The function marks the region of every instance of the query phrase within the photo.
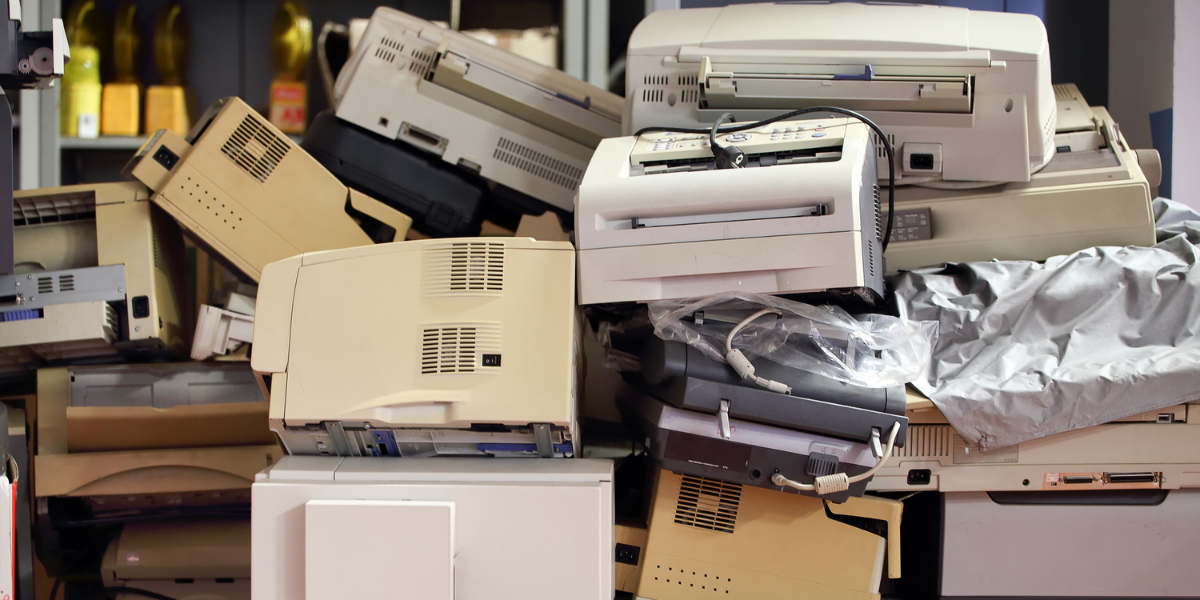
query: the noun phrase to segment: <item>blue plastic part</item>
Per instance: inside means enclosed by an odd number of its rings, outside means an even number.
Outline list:
[[[389,431],[373,431],[372,435],[375,442],[380,448],[379,452],[388,456],[398,457],[401,455],[398,449],[393,432]]]
[[[833,77],[834,80],[860,80],[869,81],[874,79],[874,71],[872,65],[866,63],[863,74],[835,74]]]
[[[5,322],[10,322],[43,318],[41,309],[22,309],[0,313],[0,321]]]

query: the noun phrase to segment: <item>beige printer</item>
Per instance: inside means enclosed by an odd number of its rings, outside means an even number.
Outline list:
[[[1128,145],[1109,113],[1103,107],[1089,107],[1074,84],[1054,85],[1058,108],[1055,158],[1026,182],[1014,182],[990,187],[956,190],[934,189],[914,185],[897,187],[893,233],[884,258],[887,271],[907,270],[945,262],[1000,260],[1041,260],[1095,246],[1153,245],[1155,241],[1154,219],[1150,205],[1162,175],[1159,158],[1155,150],[1134,150]]]
[[[763,599],[819,598],[823,600],[878,600],[886,553],[888,578],[900,578],[900,526],[903,503],[878,497],[855,497],[840,505],[814,498],[660,470],[657,480],[637,597],[649,600],[676,600],[726,597]],[[840,515],[886,522],[886,538],[837,520]]]
[[[256,300],[252,366],[269,398],[271,424],[290,454],[353,456],[491,455],[496,456],[572,456],[577,452],[574,263],[575,253],[570,243],[537,241],[526,238],[452,238],[412,241],[306,254],[266,266]]]
[[[212,105],[185,139],[162,129],[147,141],[125,168],[125,174],[153,189],[152,199],[202,243],[214,251],[213,256],[225,261],[256,283],[265,264],[306,252],[350,247],[404,239],[412,219],[381,203],[342,184],[309,155],[239,98],[229,97]]]
[[[182,292],[183,250],[178,225],[149,201],[149,191],[139,183],[125,182],[18,191],[14,195],[14,240],[16,273],[0,276],[0,373],[29,370],[46,361],[68,361],[130,355],[183,356],[191,315]]]
[[[106,588],[130,587],[163,595],[176,600],[250,600],[250,585],[251,525],[248,519],[221,519],[169,522],[136,522],[126,524],[108,546],[101,563],[101,576]],[[145,596],[114,591],[115,600],[136,600]]]

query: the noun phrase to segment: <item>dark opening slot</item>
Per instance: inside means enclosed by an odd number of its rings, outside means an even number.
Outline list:
[[[1064,484],[1091,484],[1096,480],[1091,476],[1071,475],[1073,476],[1064,476],[1062,480]]]
[[[1136,473],[1111,473],[1106,476],[1109,483],[1151,483],[1155,482],[1157,478],[1155,473],[1147,472],[1138,472]]]
[[[215,579],[216,583],[226,583],[231,584],[235,582],[235,578],[217,578]]]
[[[177,578],[173,581],[178,584],[193,584],[195,579],[190,578]]]
[[[4,295],[0,297],[0,306],[16,305],[18,297],[17,295]]]
[[[405,132],[407,136],[419,142],[432,146],[439,146],[442,142],[442,138],[431,133],[427,132],[415,127],[409,126]]]

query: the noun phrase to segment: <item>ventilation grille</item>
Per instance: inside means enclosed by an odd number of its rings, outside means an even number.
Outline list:
[[[877,184],[873,184],[873,200],[874,218],[876,234],[876,240],[867,243],[869,271],[870,276],[874,278],[876,273],[874,251],[877,243],[882,244],[884,239],[884,229],[881,211],[880,189]]]
[[[877,136],[872,135],[872,137],[876,142],[877,157],[883,159],[887,159],[887,153],[884,144],[879,140]],[[887,137],[889,143],[892,145],[898,172],[900,165],[900,157],[896,151],[895,146],[895,136],[890,134]]]
[[[161,242],[156,229],[152,229],[152,245],[154,266],[159,270],[166,273],[166,262]]]
[[[425,296],[472,296],[479,295],[496,296],[502,293],[504,285],[504,265],[505,255],[504,244],[500,242],[472,241],[468,242],[450,242],[425,250],[423,258],[423,285]]]
[[[698,84],[698,75],[677,75],[677,81],[678,85],[687,86],[693,86]]]
[[[410,52],[411,60],[409,66],[409,71],[414,73],[423,78],[427,75],[431,67],[435,52],[430,50],[422,50],[414,48]]]
[[[1044,124],[1043,131],[1044,129],[1044,137],[1048,140],[1047,144],[1053,145],[1053,137],[1055,136],[1057,128],[1057,107],[1054,106]]]
[[[286,155],[290,146],[271,130],[270,127],[252,115],[247,115],[222,147],[222,152],[229,157],[241,168],[261,183],[265,183],[266,180]]]
[[[674,522],[682,525],[733,534],[741,493],[741,486],[701,477],[683,476],[676,507]]]
[[[698,90],[694,89],[685,89],[681,94],[681,98],[684,103],[693,103],[698,101],[699,95]]]
[[[18,226],[90,219],[95,218],[95,194],[85,192],[20,198],[13,198],[14,225]]]
[[[37,278],[37,291],[39,295],[49,294],[59,292],[70,292],[76,290],[73,274],[64,274],[56,276],[42,276]]]
[[[471,324],[440,324],[436,326],[425,326],[422,333],[420,374],[451,374],[499,372],[500,366],[483,366],[483,358],[484,354],[500,356],[501,352],[501,326],[497,323],[475,323]]]
[[[905,457],[948,457],[952,455],[952,430],[950,425],[909,425],[906,435],[906,443],[904,447],[894,449],[895,456]]]
[[[643,83],[646,85],[668,85],[669,76],[666,74],[646,74],[643,78]]]
[[[664,91],[661,89],[643,89],[643,102],[662,102],[664,98]]]
[[[1070,86],[1066,84],[1054,84],[1053,88],[1056,100],[1072,100],[1074,97],[1070,90]]]
[[[394,63],[396,58],[403,49],[403,45],[398,41],[388,37],[384,36],[380,41],[375,51],[375,57],[389,63]]]
[[[520,144],[501,137],[494,152],[494,158],[555,184],[572,191],[576,190],[583,173],[580,169]]]

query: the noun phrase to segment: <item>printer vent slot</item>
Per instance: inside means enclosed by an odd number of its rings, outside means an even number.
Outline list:
[[[245,171],[261,183],[265,182],[275,167],[282,161],[289,149],[288,144],[272,131],[270,127],[252,115],[247,115],[222,147],[222,152]]]
[[[741,485],[728,483],[703,477],[683,476],[677,501],[674,522],[682,525],[733,534],[740,500]]]
[[[499,296],[504,290],[504,269],[505,251],[504,244],[499,242],[472,241],[468,242],[449,242],[424,251],[423,278],[424,294],[430,296]]]
[[[645,74],[643,78],[643,83],[646,85],[668,85],[669,81],[669,76],[666,74]]]
[[[54,292],[54,286],[53,277],[48,276],[44,277],[40,277],[37,279],[38,285],[38,294],[48,294]]]
[[[13,199],[14,225],[19,226],[91,219],[95,218],[95,195],[89,192],[46,195],[27,197],[17,197]]]
[[[1075,99],[1071,91],[1071,87],[1067,84],[1054,84],[1053,88],[1056,100],[1061,101]]]
[[[951,426],[939,424],[933,425],[910,425],[907,431],[907,437],[905,446],[894,450],[895,456],[908,457],[948,457],[952,455],[953,447]]]
[[[1053,139],[1057,130],[1057,106],[1055,105],[1051,107],[1050,113],[1044,124],[1044,135],[1046,139],[1051,140],[1050,145],[1053,145]]]
[[[421,343],[421,374],[487,373],[499,371],[499,357],[501,353],[501,325],[492,323],[473,323],[471,324],[442,324],[424,327]],[[484,366],[491,361],[488,357],[496,357],[494,365]]]
[[[881,159],[886,159],[887,155],[886,148],[880,139],[873,134],[871,138],[876,140],[877,157]],[[895,147],[895,136],[891,134],[887,135],[888,142],[892,145],[894,158],[897,163],[898,170],[899,170],[901,157]]]
[[[379,45],[376,48],[375,57],[389,63],[394,63],[397,56],[403,49],[403,44],[397,40],[385,36],[380,39]]]
[[[58,291],[63,292],[75,291],[74,278],[72,274],[58,275]]]
[[[699,93],[697,89],[685,89],[681,94],[682,102],[687,103],[693,103],[698,101]]]
[[[583,173],[580,169],[518,143],[501,137],[494,151],[494,158],[569,190],[576,190]]]
[[[158,270],[166,273],[166,262],[160,238],[155,228],[151,228],[153,257],[154,265]]]
[[[396,53],[382,46],[376,47],[375,57],[380,59],[388,63],[393,63],[396,57]]]
[[[877,235],[877,239],[882,242],[884,238],[884,234],[883,221],[881,213],[881,206],[880,189],[877,184],[873,184],[874,204],[874,209],[875,227]]]
[[[409,66],[409,71],[418,75],[418,77],[424,78],[428,73],[432,64],[434,56],[434,51],[424,51],[414,48],[410,50],[411,59]]]
[[[693,86],[698,85],[698,75],[692,74],[694,75],[677,75],[677,84],[683,86]]]
[[[664,99],[664,91],[661,89],[651,89],[647,88],[643,90],[643,102],[662,102]]]

